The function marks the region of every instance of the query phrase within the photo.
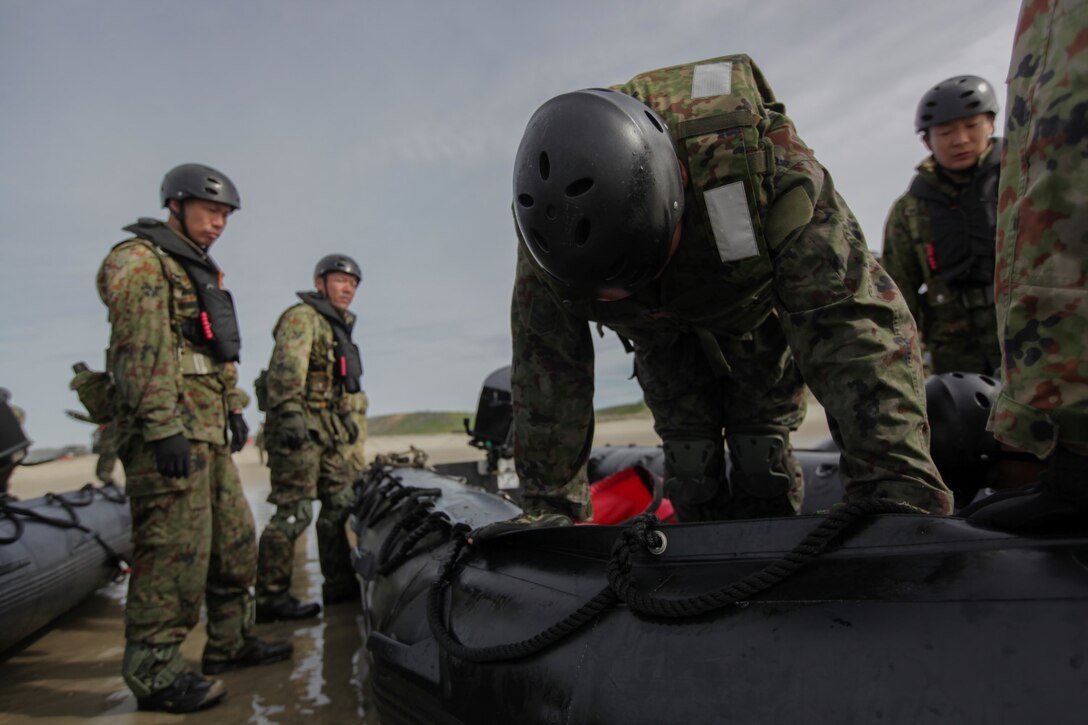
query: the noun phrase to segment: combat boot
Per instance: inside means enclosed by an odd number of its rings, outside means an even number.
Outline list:
[[[326,607],[343,602],[351,601],[360,602],[360,590],[358,580],[354,580],[347,584],[323,585],[323,602]]]
[[[258,602],[256,609],[256,623],[263,623],[280,621],[310,619],[319,615],[322,606],[315,602],[303,603],[293,596],[286,594],[265,602]]]
[[[138,711],[159,711],[178,714],[194,712],[213,706],[227,693],[221,680],[209,680],[190,670],[178,676],[169,686],[153,692],[146,696],[137,698]]]
[[[977,525],[1011,531],[1061,530],[1088,525],[1088,456],[1080,456],[1059,447],[1047,460],[1048,467],[1036,484],[1022,488],[1000,491],[961,510],[960,515]]]
[[[253,637],[247,638],[243,647],[234,658],[223,660],[210,660],[205,657],[202,662],[202,669],[204,674],[209,675],[252,666],[269,664],[290,658],[294,648],[291,643],[283,640],[266,641]]]

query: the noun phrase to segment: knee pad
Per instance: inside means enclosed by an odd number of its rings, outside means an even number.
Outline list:
[[[708,502],[717,497],[722,487],[721,475],[722,455],[721,443],[712,440],[697,439],[664,441],[663,448],[665,456],[665,494],[673,503],[685,507],[699,506]]]
[[[304,532],[312,520],[312,501],[305,499],[293,503],[279,504],[268,526],[278,529],[293,540]]]
[[[784,427],[768,425],[746,430],[732,432],[725,436],[732,464],[731,484],[757,498],[774,498],[787,495],[794,481],[795,460],[790,449],[788,440],[789,430]]]

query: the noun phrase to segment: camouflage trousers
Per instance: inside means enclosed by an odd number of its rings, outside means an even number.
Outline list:
[[[926,346],[932,356],[932,369],[934,374],[958,372],[971,372],[991,376],[999,376],[1001,366],[1001,355],[998,334],[996,310],[992,303],[987,305],[964,309],[965,317],[960,325],[943,329],[940,335],[933,334],[926,338]]]
[[[1010,69],[1008,92],[1010,113],[1006,123],[1007,137],[999,193],[996,278],[998,315],[1003,345],[1003,388],[988,425],[1000,441],[1045,458],[1061,448],[1080,456],[1088,456],[1088,265],[1088,165],[1084,161],[1088,148],[1083,130],[1088,70],[1088,55],[1081,41],[1088,23],[1088,2],[1080,0],[1023,3]]]
[[[164,479],[156,471],[153,453],[140,436],[130,436],[120,448],[132,514],[134,554],[125,612],[126,649],[123,667],[125,682],[140,697],[170,684],[186,667],[180,653],[180,644],[198,622],[202,603],[206,603],[208,640],[203,654],[206,659],[228,659],[237,655],[254,624],[253,587],[256,567],[255,524],[227,446],[191,440],[192,475],[184,479]]]
[[[316,525],[319,558],[326,591],[347,589],[357,586],[345,529],[353,498],[351,466],[340,447],[326,448],[311,439],[298,450],[290,450],[278,445],[268,450],[271,471],[271,493],[267,500],[278,508],[260,536],[257,575],[257,599],[263,604],[290,592],[296,539],[307,529],[312,517],[312,500],[321,500],[321,508]]]
[[[118,431],[115,423],[109,423],[103,430],[96,446],[96,451],[99,455],[96,466],[96,478],[103,483],[112,482],[112,475],[117,459]]]
[[[730,370],[719,370],[712,365],[704,342],[694,332],[681,332],[670,339],[650,344],[636,343],[636,374],[655,421],[655,429],[666,446],[666,486],[679,517],[684,520],[716,520],[788,515],[799,513],[804,491],[803,475],[787,437],[804,419],[807,406],[804,384],[776,317],[772,317],[744,339],[717,338],[717,344]],[[726,440],[734,447],[759,440],[769,441],[775,453],[766,457],[766,471],[753,471],[751,465],[742,465],[734,450],[726,461]],[[762,486],[769,474],[782,485]]]

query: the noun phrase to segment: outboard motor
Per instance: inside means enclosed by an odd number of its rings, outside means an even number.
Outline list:
[[[469,428],[469,419],[464,419],[465,430],[471,438],[470,445],[486,451],[489,467],[495,471],[499,459],[513,457],[512,438],[512,415],[511,366],[507,365],[494,371],[485,380],[479,399],[474,428]]]

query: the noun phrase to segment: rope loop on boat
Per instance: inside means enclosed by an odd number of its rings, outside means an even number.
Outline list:
[[[748,599],[770,588],[791,576],[826,550],[845,531],[859,521],[874,515],[889,513],[916,513],[917,509],[887,500],[871,499],[836,506],[805,539],[784,556],[761,569],[715,591],[684,598],[666,598],[642,592],[635,585],[631,577],[634,553],[641,549],[651,551],[658,544],[653,536],[657,519],[651,515],[640,516],[632,526],[623,531],[613,548],[607,571],[610,587],[619,599],[641,614],[670,618],[682,618],[699,616]]]
[[[493,662],[523,658],[544,650],[577,631],[616,603],[617,599],[610,587],[606,586],[595,596],[576,611],[539,633],[519,642],[483,647],[466,646],[457,639],[446,625],[443,610],[445,591],[452,583],[458,562],[467,544],[467,534],[455,537],[451,555],[443,565],[440,574],[432,584],[428,593],[427,619],[432,633],[439,645],[449,654],[463,660],[479,663]]]
[[[518,659],[540,652],[582,628],[612,606],[622,603],[642,615],[670,618],[686,618],[699,616],[745,600],[772,587],[792,575],[822,553],[844,532],[859,521],[874,515],[890,513],[918,513],[917,509],[890,501],[873,499],[836,506],[805,539],[784,556],[758,571],[715,591],[690,597],[671,599],[641,592],[632,581],[635,552],[661,550],[666,541],[658,528],[660,523],[653,514],[642,514],[623,530],[613,547],[607,568],[608,584],[590,600],[562,620],[533,636],[519,642],[481,647],[467,646],[457,639],[447,624],[443,605],[468,541],[464,533],[455,536],[451,553],[428,591],[427,619],[433,636],[445,652],[459,659],[479,663]]]
[[[101,495],[106,501],[117,504],[124,504],[126,499],[123,493],[112,483],[97,487],[89,482],[74,494],[66,494],[47,493],[44,497],[47,502],[58,506],[63,509],[68,516],[68,520],[57,518],[43,514],[37,510],[18,506],[11,497],[3,497],[0,501],[0,517],[5,518],[12,522],[15,530],[11,536],[0,537],[0,544],[12,544],[21,537],[25,529],[24,519],[28,519],[63,529],[75,529],[90,535],[105,550],[108,561],[117,569],[113,581],[121,581],[131,570],[130,562],[125,556],[114,549],[104,540],[99,532],[83,524],[80,519],[76,508],[86,507],[93,503],[96,496]]]

